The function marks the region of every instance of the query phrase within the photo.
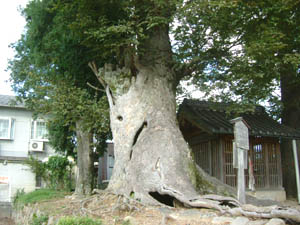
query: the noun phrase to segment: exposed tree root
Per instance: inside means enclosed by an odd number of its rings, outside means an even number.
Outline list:
[[[268,206],[266,207],[250,205],[250,204],[241,205],[237,200],[231,197],[227,197],[218,195],[203,195],[193,199],[187,199],[183,196],[176,198],[177,200],[183,202],[185,207],[191,208],[206,208],[215,209],[224,214],[228,214],[232,216],[244,216],[252,218],[259,218],[263,219],[280,218],[293,222],[300,223],[300,211],[292,208],[280,207],[276,205]],[[115,211],[126,211],[131,212],[130,215],[135,215],[133,214],[140,211],[144,208],[149,206],[131,197],[124,195],[115,194],[107,190],[94,190],[93,193],[96,194],[84,199],[80,201],[81,203],[81,213],[85,215],[89,214],[100,217],[107,213],[113,215]],[[90,209],[87,207],[90,202],[96,200],[100,202],[111,199],[114,199],[114,203],[111,208],[103,211],[101,211],[101,215],[94,212],[101,208],[101,206],[96,208]],[[170,195],[175,194],[167,190],[164,194]],[[165,207],[169,207],[161,203],[159,204]],[[177,193],[177,196],[180,196],[180,193]]]
[[[280,218],[300,223],[300,211],[295,209],[289,208],[283,208],[275,205],[266,207],[250,205],[250,204],[241,205],[236,199],[229,197],[220,196],[216,195],[205,195],[203,196],[199,196],[199,198],[188,200],[181,197],[179,200],[181,201],[186,205],[192,207],[203,208],[201,207],[215,209],[219,210],[223,214],[229,214],[233,216],[244,216],[254,218],[262,218],[266,219],[275,218]]]
[[[254,218],[280,218],[293,221],[299,223],[300,223],[300,211],[295,209],[287,208],[288,209],[281,208],[277,206],[267,207],[258,207],[251,205],[243,205],[242,207],[229,209],[228,208],[227,212],[234,216],[239,216],[241,215]]]
[[[192,207],[200,207],[216,209],[223,213],[229,214],[233,216],[243,216],[255,218],[268,218],[266,219],[275,218],[279,218],[300,223],[300,211],[292,208],[286,208],[280,207],[276,205],[266,206],[257,206],[250,204],[241,205],[235,198],[218,195],[203,195],[191,200],[185,199],[183,196],[177,199],[181,201],[186,205]],[[217,185],[218,188],[223,191],[224,190],[228,191],[231,195],[235,195],[234,190],[232,187],[227,188],[227,185],[205,173],[199,166],[197,168],[201,175],[205,177],[205,179],[212,183],[213,185]],[[253,197],[247,196],[252,202],[259,201]]]

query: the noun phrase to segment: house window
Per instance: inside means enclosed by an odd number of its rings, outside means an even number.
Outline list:
[[[48,138],[48,134],[46,124],[46,122],[41,120],[34,120],[33,122],[32,120],[31,133],[31,139],[40,140],[47,140]]]
[[[0,139],[13,139],[14,137],[14,119],[10,118],[0,118]]]

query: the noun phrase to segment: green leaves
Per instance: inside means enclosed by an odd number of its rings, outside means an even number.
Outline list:
[[[32,156],[24,163],[26,163],[30,166],[31,170],[37,175],[35,176],[42,178],[45,183],[46,181],[47,187],[48,187],[56,189],[71,189],[71,182],[70,178],[72,170],[72,165],[65,156],[56,156],[51,156],[49,157],[47,162],[42,162]]]
[[[92,0],[84,2],[80,0],[71,2],[63,0],[59,1],[47,0],[42,1],[31,1],[22,12],[27,21],[26,32],[19,41],[12,46],[17,52],[15,58],[10,61],[11,79],[15,92],[24,99],[28,108],[32,110],[37,114],[47,114],[51,115],[51,120],[49,124],[50,132],[50,142],[57,151],[65,151],[71,155],[76,144],[74,137],[74,123],[79,119],[85,121],[87,132],[92,132],[109,134],[108,111],[108,106],[102,98],[104,92],[96,93],[94,89],[90,88],[87,83],[97,86],[99,82],[88,66],[88,62],[95,60],[102,61],[105,57],[92,46],[82,44],[87,40],[87,36],[80,30],[74,29],[79,27],[78,22],[78,16],[82,16],[84,12],[88,12],[84,18],[88,18],[81,24],[97,24],[97,20],[101,15],[96,14],[98,9],[102,8],[102,3]],[[84,5],[89,2],[95,4],[89,5]],[[100,109],[97,107],[105,107]]]
[[[230,100],[255,104],[266,100],[273,101],[278,98],[274,91],[278,89],[283,69],[292,65],[294,69],[289,73],[298,74],[299,62],[298,53],[300,52],[299,43],[300,34],[298,25],[300,21],[300,1],[267,0],[263,1],[252,0],[248,1],[218,1],[199,0],[186,2],[178,12],[177,18],[179,23],[174,30],[176,42],[176,48],[180,62],[192,63],[192,82],[197,85],[210,96],[219,99]]]

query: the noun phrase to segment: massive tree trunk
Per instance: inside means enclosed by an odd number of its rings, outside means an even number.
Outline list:
[[[294,128],[299,129],[300,125],[300,105],[299,101],[300,97],[300,91],[299,87],[300,83],[299,77],[297,77],[297,73],[291,68],[287,67],[286,69],[282,71],[281,80],[281,91],[283,107],[282,116],[282,122],[283,124]],[[283,178],[283,185],[286,191],[288,197],[297,197],[296,182],[295,166],[292,147],[292,141],[287,139],[283,139],[281,143],[282,164]],[[299,140],[298,142],[298,157],[299,155]]]
[[[183,138],[179,130],[176,122],[175,103],[175,95],[172,80],[172,73],[169,69],[162,65],[157,65],[150,68],[145,67],[140,69],[135,81],[134,80],[127,93],[116,98],[114,104],[111,109],[111,125],[114,141],[116,161],[112,178],[108,187],[116,192],[129,195],[135,192],[135,197],[148,202],[154,202],[150,194],[156,192],[162,195],[166,194],[179,196],[188,193],[191,197],[196,194],[190,182],[189,171],[189,167],[191,164],[188,147]]]
[[[87,195],[91,194],[93,185],[93,160],[91,146],[92,142],[92,137],[91,133],[86,131],[84,128],[81,120],[78,120],[76,123],[77,148],[77,167],[76,182],[75,193],[79,195]]]
[[[115,161],[113,173],[109,185],[109,189],[116,193],[134,197],[144,202],[154,204],[159,202],[172,205],[174,198],[189,205],[212,207],[218,208],[217,204],[208,200],[197,201],[199,195],[195,190],[195,186],[202,187],[207,193],[211,187],[198,173],[192,158],[188,145],[184,140],[177,123],[176,116],[175,88],[177,82],[175,74],[171,68],[172,53],[168,33],[168,26],[160,26],[151,32],[140,47],[143,51],[134,62],[135,72],[128,67],[113,69],[112,65],[106,65],[100,72],[100,82],[105,84],[110,106],[110,117],[114,143]]]

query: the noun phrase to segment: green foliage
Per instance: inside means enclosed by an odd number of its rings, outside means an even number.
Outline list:
[[[13,199],[13,203],[14,207],[17,207],[17,203],[18,203],[20,198],[24,198],[22,197],[26,194],[25,193],[24,189],[17,189],[17,191]]]
[[[42,179],[46,179],[47,175],[47,171],[46,164],[42,162],[36,158],[34,158],[31,154],[28,159],[25,160],[25,163],[28,164],[33,173],[38,177],[41,177]]]
[[[177,18],[180,24],[174,28],[174,34],[176,41],[177,58],[180,62],[190,60],[190,69],[193,73],[192,82],[197,85],[210,97],[218,100],[239,102],[253,105],[268,100],[273,107],[281,97],[278,96],[280,79],[287,74],[291,74],[292,79],[299,84],[300,80],[298,79],[299,67],[300,35],[299,31],[300,13],[300,1],[288,1],[278,0],[259,1],[255,0],[245,1],[220,1],[198,0],[196,1],[187,1],[178,11]]]
[[[33,214],[32,221],[31,219],[30,225],[43,225],[47,223],[49,218],[48,215],[44,215],[44,214],[39,215]]]
[[[18,42],[12,45],[16,52],[15,58],[10,61],[11,79],[13,88],[16,93],[25,100],[26,106],[37,114],[51,114],[53,119],[49,125],[50,131],[50,144],[58,151],[63,151],[71,155],[73,150],[74,143],[75,122],[82,119],[86,124],[87,132],[102,133],[97,137],[105,137],[104,133],[109,135],[108,110],[108,106],[102,92],[96,93],[94,89],[88,86],[87,82],[97,87],[99,83],[96,77],[88,66],[88,62],[93,61],[102,62],[102,55],[92,48],[82,44],[85,39],[84,32],[71,29],[75,23],[81,1],[75,1],[73,7],[65,1],[58,1],[47,0],[43,1],[31,1],[22,12],[27,22],[26,27],[26,32]],[[96,6],[97,2],[91,1],[90,10],[101,9],[101,7]]]
[[[71,176],[72,166],[71,164],[66,157],[58,156],[51,156],[45,164],[48,172],[48,179],[50,183],[50,187],[54,189],[66,189],[70,190],[71,188]]]
[[[47,123],[48,136],[49,140],[49,144],[58,152],[65,153],[69,156],[70,155],[74,157],[75,156],[74,149],[76,144],[75,137],[75,132],[71,129],[70,125],[66,125],[64,119],[59,117],[58,114],[55,118],[51,118]]]
[[[66,194],[66,192],[49,189],[41,189],[28,193],[19,195],[17,199],[16,197],[16,205],[21,206],[22,206],[35,203],[38,202],[40,202],[52,199],[64,197]]]
[[[46,183],[49,188],[54,189],[60,189],[71,190],[72,188],[72,165],[65,156],[51,156],[49,157],[47,162],[42,162],[35,158],[31,156],[26,161],[26,162],[30,167],[32,171],[37,175],[35,176],[40,176]]]
[[[96,220],[88,217],[64,217],[59,220],[58,225],[102,225],[102,222],[100,220]]]

